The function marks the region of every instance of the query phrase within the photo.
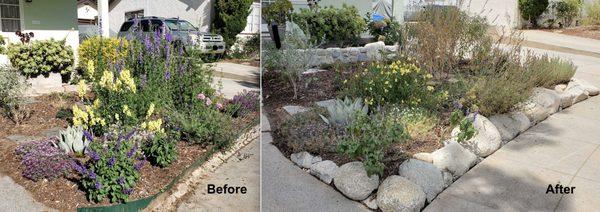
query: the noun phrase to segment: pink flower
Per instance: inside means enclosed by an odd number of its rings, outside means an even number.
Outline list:
[[[210,98],[206,98],[206,105],[209,106],[213,103],[212,102]]]
[[[197,95],[197,98],[201,100],[203,100],[207,97],[202,93],[201,93]]]
[[[223,105],[221,103],[217,103],[216,106],[217,109],[222,110],[223,109]]]

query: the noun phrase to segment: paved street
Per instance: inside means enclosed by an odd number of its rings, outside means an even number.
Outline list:
[[[600,156],[600,97],[594,97],[553,115],[516,138],[469,171],[444,191],[424,210],[426,211],[593,211],[600,207]],[[526,32],[526,39],[544,43],[529,49],[539,53],[545,53],[571,60],[579,67],[575,77],[600,87],[600,58],[568,49],[579,49],[589,52],[600,52],[598,41],[591,43],[588,39],[543,33],[535,32]],[[549,185],[555,186],[557,183],[567,187],[575,186],[574,194],[545,194]],[[538,49],[545,46],[553,51]]]

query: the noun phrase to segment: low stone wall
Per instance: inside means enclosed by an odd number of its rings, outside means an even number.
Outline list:
[[[398,51],[398,46],[386,46],[384,42],[380,41],[380,42],[371,43],[367,44],[363,47],[334,48],[320,49],[316,49],[313,57],[311,58],[310,65],[314,67],[324,66],[331,65],[337,62],[342,63],[351,63],[366,62],[377,61],[382,59],[382,55],[389,54],[394,54]]]

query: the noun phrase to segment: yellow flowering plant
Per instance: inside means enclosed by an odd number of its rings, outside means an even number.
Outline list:
[[[434,76],[421,70],[415,64],[402,60],[398,60],[387,64],[374,63],[369,65],[364,69],[353,74],[349,78],[344,81],[342,95],[349,96],[362,97],[367,105],[371,106],[384,105],[387,103],[397,104],[401,106],[416,107],[426,107],[435,106],[439,100],[444,98],[444,92],[434,86],[431,81]]]

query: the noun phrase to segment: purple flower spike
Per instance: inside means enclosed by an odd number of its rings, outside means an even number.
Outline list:
[[[87,152],[90,157],[93,161],[97,161],[100,160],[100,157],[95,151],[89,150]]]
[[[102,188],[102,184],[98,181],[96,181],[95,188],[98,190]]]
[[[119,177],[118,182],[119,185],[124,185],[125,182],[123,177]]]
[[[114,156],[112,157],[111,157],[108,163],[108,166],[111,168],[115,165],[116,159]]]
[[[165,77],[164,75],[165,79],[169,80],[171,76],[171,72],[170,71],[166,71],[168,72],[165,72]]]
[[[166,40],[167,42],[171,42],[173,39],[171,33],[167,33],[166,36]]]
[[[129,188],[127,189],[123,189],[123,193],[127,195],[130,195],[132,193],[133,189]]]
[[[473,118],[473,122],[475,122],[476,119],[479,112],[480,111],[476,111],[474,114]]]
[[[132,149],[128,152],[127,157],[130,158],[132,157],[135,152],[136,152],[139,147],[138,148],[138,143],[136,143]]]
[[[85,130],[84,132],[83,130],[84,137],[89,141],[93,141],[93,136],[89,131]]]
[[[93,180],[95,180],[97,176],[96,175],[94,172],[89,172],[89,178]]]
[[[136,131],[136,129],[134,129],[126,135],[124,139],[124,140],[128,140],[135,135]]]

